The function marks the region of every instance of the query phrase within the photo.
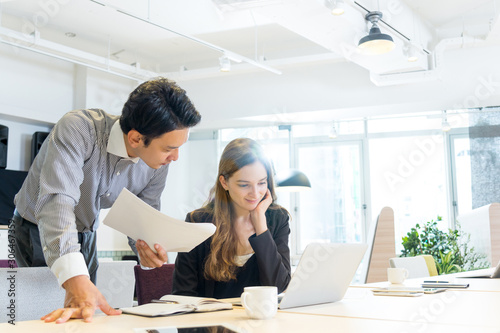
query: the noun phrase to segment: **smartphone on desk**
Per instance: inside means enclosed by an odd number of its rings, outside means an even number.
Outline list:
[[[467,288],[469,287],[469,283],[451,283],[447,281],[425,281],[421,284],[422,288]]]
[[[133,329],[135,333],[182,333],[180,332],[187,333],[237,333],[237,331],[231,329],[224,325],[213,325],[209,326],[177,327],[178,326],[165,327],[140,328]]]
[[[391,287],[387,288],[381,288],[373,289],[372,291],[374,295],[398,296],[410,296],[408,297],[416,296],[420,296],[423,294],[432,294],[446,291],[448,289],[442,288],[416,288],[406,287],[398,288]]]
[[[433,294],[443,292],[447,290],[446,288],[423,288],[424,295],[425,294]]]
[[[373,295],[376,296],[389,296],[408,297],[414,297],[421,296],[425,293],[421,292],[409,291],[382,291],[372,290]]]

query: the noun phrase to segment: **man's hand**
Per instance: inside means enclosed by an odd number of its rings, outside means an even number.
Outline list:
[[[56,310],[40,318],[46,322],[64,323],[71,318],[83,318],[85,322],[91,322],[96,308],[101,309],[106,315],[117,315],[121,314],[121,310],[114,309],[109,305],[104,297],[86,275],[80,275],[69,279],[62,285],[66,291],[64,306],[64,308]]]
[[[136,247],[139,255],[140,263],[142,266],[154,268],[157,267],[161,267],[164,263],[168,261],[168,256],[165,250],[159,244],[155,244],[156,253],[149,247],[147,243],[139,239],[136,243]]]

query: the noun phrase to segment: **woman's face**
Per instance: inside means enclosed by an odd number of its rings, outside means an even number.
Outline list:
[[[228,191],[234,207],[237,213],[243,213],[254,210],[263,198],[267,191],[268,187],[267,176],[267,172],[264,166],[261,162],[257,161],[243,167],[227,179],[222,176],[218,177],[224,189]]]

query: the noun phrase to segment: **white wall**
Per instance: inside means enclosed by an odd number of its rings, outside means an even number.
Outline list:
[[[161,211],[170,216],[184,220],[187,214],[193,210],[199,208],[206,202],[210,190],[215,183],[217,175],[218,158],[217,153],[217,140],[205,138],[205,139],[191,138],[185,145],[181,147],[179,160],[171,164],[165,190],[162,199],[162,207]]]
[[[87,69],[86,94],[86,103],[85,108],[100,108],[111,114],[120,115],[124,104],[127,100],[129,95],[141,82],[120,77],[104,72],[91,69]]]
[[[0,43],[0,109],[2,114],[34,120],[44,123],[54,123],[65,113],[73,109],[73,65],[69,63],[45,56],[41,56],[28,51],[17,49]]]
[[[0,43],[0,123],[9,127],[8,154],[7,169],[20,170],[28,170],[31,158],[31,142],[32,134],[37,131],[47,132],[62,114],[71,110],[73,95],[73,78],[72,73],[73,65],[52,58],[39,56],[27,51],[17,49]]]

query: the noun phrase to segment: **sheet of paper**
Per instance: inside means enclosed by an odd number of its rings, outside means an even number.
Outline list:
[[[188,252],[213,234],[216,228],[212,223],[190,223],[170,217],[153,208],[126,189],[124,188],[103,221],[103,223],[121,232],[135,240],[139,239],[144,240],[152,249],[155,244],[160,244],[167,252]]]

